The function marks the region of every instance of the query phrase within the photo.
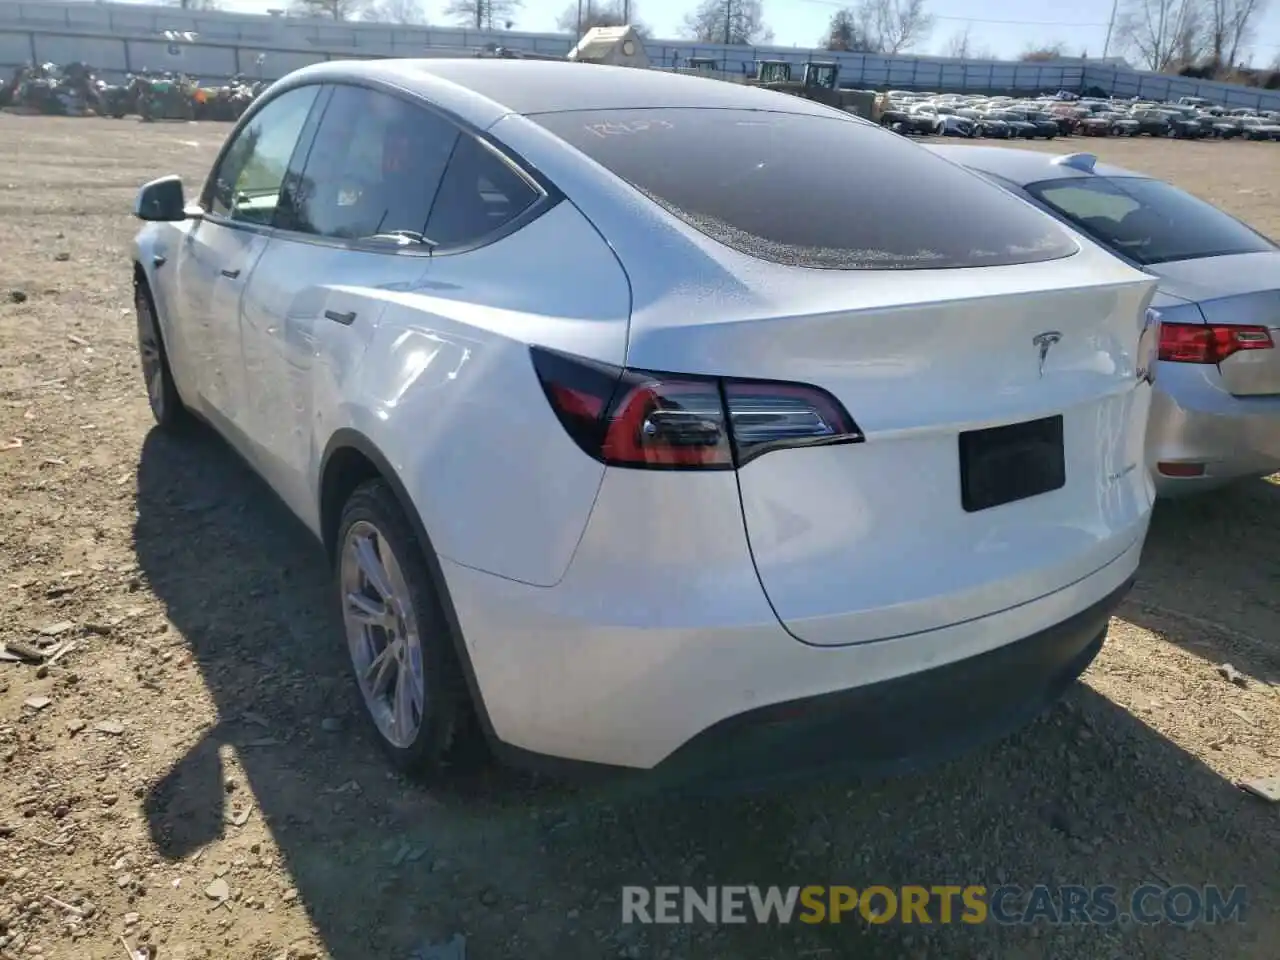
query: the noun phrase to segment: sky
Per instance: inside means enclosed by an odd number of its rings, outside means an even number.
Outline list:
[[[972,49],[985,49],[999,57],[1013,58],[1029,46],[1040,46],[1061,41],[1070,55],[1102,56],[1113,0],[1073,0],[1069,3],[1039,0],[925,0],[936,21],[930,37],[911,53],[943,53],[950,39],[968,29]],[[776,44],[809,47],[818,43],[832,14],[847,3],[840,0],[763,0],[765,22],[774,30]],[[698,0],[632,0],[632,10],[650,27],[655,38],[679,38],[684,15]],[[1268,66],[1280,53],[1280,0],[1273,0],[1257,22],[1257,36],[1251,48],[1253,66]],[[536,32],[556,32],[556,21],[570,0],[525,0],[515,17],[515,29]],[[263,13],[267,8],[288,6],[286,0],[220,0],[223,9]],[[422,0],[430,24],[448,25],[442,14],[448,0]]]

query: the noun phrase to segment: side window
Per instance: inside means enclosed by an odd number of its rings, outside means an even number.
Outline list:
[[[519,172],[479,140],[469,135],[463,135],[446,170],[426,228],[427,238],[443,247],[474,243],[499,229],[522,213],[539,198],[539,193]]]
[[[341,239],[385,239],[389,242],[410,242],[423,236],[433,201],[460,132],[454,125],[439,115],[394,96],[359,87],[338,85],[323,116],[295,194],[291,228],[304,233]]]
[[[239,133],[223,157],[214,177],[210,200],[210,212],[233,220],[264,224],[270,224],[274,216],[289,163],[310,111],[320,91],[320,86],[308,86],[295,89],[283,94],[265,106]]]

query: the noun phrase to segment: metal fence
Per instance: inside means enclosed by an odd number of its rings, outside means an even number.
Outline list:
[[[1118,71],[1106,68],[1099,72],[1097,68],[1090,66],[1085,69],[1085,85],[1099,85],[1118,97],[1136,97],[1155,100],[1176,100],[1181,97],[1202,97],[1224,106],[1272,110],[1280,110],[1280,90],[1268,90],[1193,78],[1155,74],[1139,71]]]
[[[206,82],[220,82],[239,72],[272,80],[309,63],[339,58],[465,55],[493,43],[545,54],[564,55],[573,42],[567,35],[335,22],[308,18],[186,11],[179,8],[96,2],[0,0],[0,69],[29,61],[88,62],[109,79],[142,69],[184,71]],[[880,89],[1028,93],[1096,87],[1116,96],[1158,99],[1199,96],[1230,106],[1280,110],[1280,92],[1194,79],[1151,74],[1109,64],[1075,61],[1032,63],[841,53],[783,47],[746,47],[652,39],[645,44],[650,58],[656,66],[675,66],[694,56],[714,58],[725,73],[748,74],[756,59],[779,59],[798,64],[814,58],[838,61],[845,85]],[[165,32],[191,32],[195,42],[167,40]]]

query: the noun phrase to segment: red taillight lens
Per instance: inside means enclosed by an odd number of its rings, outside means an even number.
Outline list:
[[[1240,326],[1173,323],[1161,323],[1159,357],[1161,361],[1209,364],[1218,364],[1233,354],[1243,350],[1270,349],[1274,346],[1269,330],[1261,326]]]
[[[1162,475],[1173,478],[1187,478],[1204,476],[1206,468],[1204,463],[1196,462],[1157,462],[1157,471]]]
[[[601,450],[601,459],[612,465],[638,467],[701,467],[724,468],[733,466],[730,439],[718,386],[714,380],[650,375],[627,370],[608,412]]]
[[[612,466],[659,469],[733,469],[773,449],[818,444],[861,442],[865,437],[837,400],[819,388],[795,384],[667,374],[622,369],[536,347],[531,350],[534,366],[547,398],[569,435],[592,457]]]

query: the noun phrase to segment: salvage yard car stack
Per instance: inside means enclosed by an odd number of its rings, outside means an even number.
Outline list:
[[[1003,139],[1047,139],[1075,134],[1094,137],[1146,135],[1172,139],[1231,139],[1237,137],[1257,141],[1280,140],[1280,121],[1274,111],[1228,110],[1210,105],[1173,104],[1131,100],[1074,98],[1047,95],[1031,99],[982,95],[919,93],[889,90],[886,107],[879,116],[880,124],[901,134]],[[969,124],[939,122],[944,113],[966,118]]]
[[[0,85],[0,107],[32,114],[111,117],[119,119],[134,113],[144,120],[237,120],[267,85],[263,80],[254,81],[241,74],[234,75],[226,84],[203,87],[193,78],[171,72],[143,70],[126,75],[122,84],[115,84],[97,76],[90,65],[77,62],[63,67],[48,62],[18,66]]]

